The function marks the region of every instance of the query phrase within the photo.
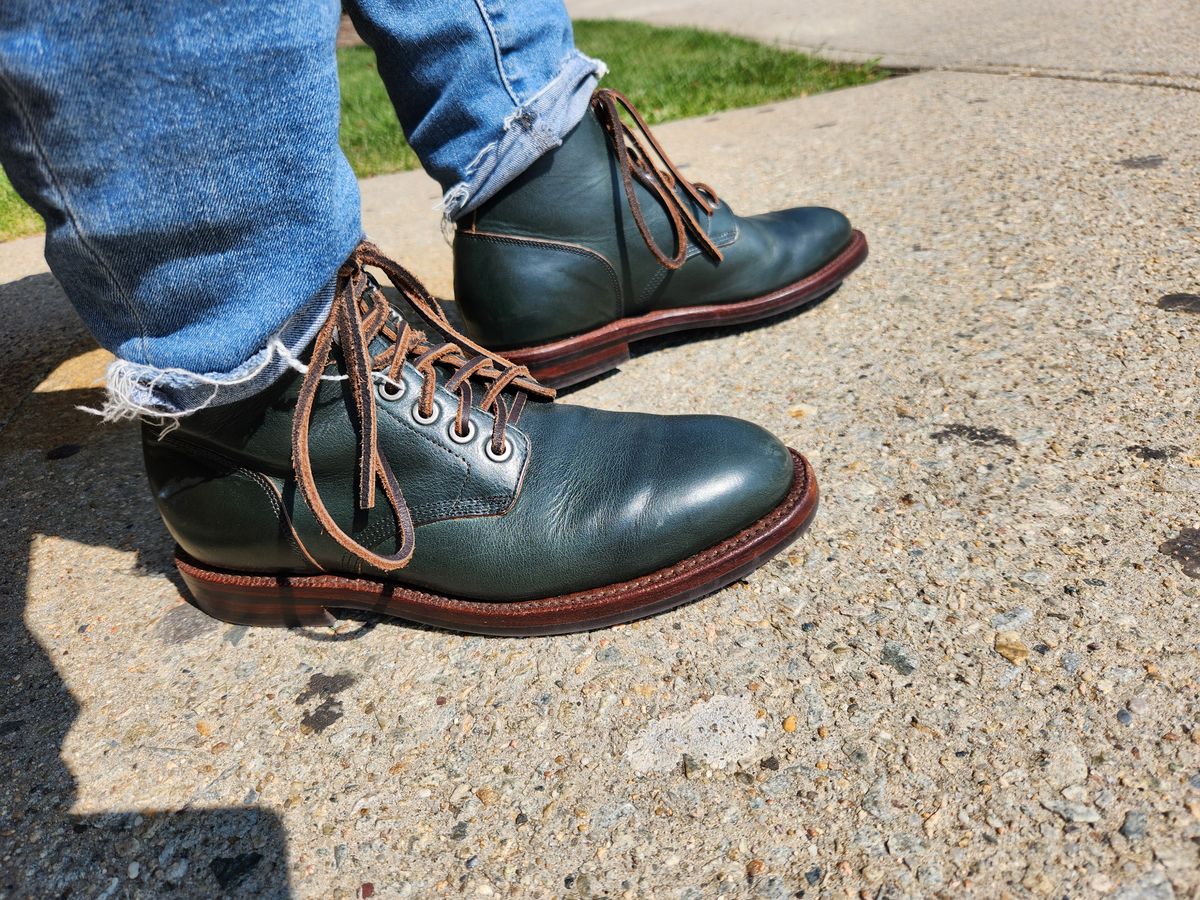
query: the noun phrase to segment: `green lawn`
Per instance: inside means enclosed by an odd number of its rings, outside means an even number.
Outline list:
[[[41,219],[22,201],[2,172],[0,172],[0,241],[8,240],[13,238],[38,232],[42,229]]]
[[[727,34],[688,28],[663,28],[638,23],[606,20],[583,20],[575,23],[577,45],[584,52],[604,60],[611,70],[602,83],[626,93],[649,123],[709,114],[728,109],[757,105],[881,80],[889,74],[873,65],[841,64]]]
[[[879,80],[888,74],[875,66],[837,64],[730,35],[685,28],[662,28],[636,23],[601,20],[582,20],[575,23],[576,43],[584,52],[607,61],[611,72],[604,83],[626,93],[650,123],[708,114],[727,109],[755,105]],[[338,50],[342,95],[341,143],[356,173],[362,177],[418,167],[417,159],[400,133],[387,94],[376,73],[373,51],[363,46]],[[0,175],[0,241],[40,231],[40,220],[22,203],[6,180]]]

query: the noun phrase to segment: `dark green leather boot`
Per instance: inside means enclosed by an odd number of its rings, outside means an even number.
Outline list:
[[[609,625],[665,610],[706,594],[750,572],[795,539],[816,510],[817,488],[809,464],[756,425],[725,417],[621,414],[560,404],[527,371],[457,335],[438,306],[409,274],[364,243],[342,269],[331,315],[313,344],[304,375],[291,374],[253,398],[196,412],[171,429],[144,425],[144,451],[152,489],[164,520],[179,546],[176,562],[198,606],[218,618],[244,624],[329,624],[328,608],[348,607],[471,632],[503,634],[555,633]],[[394,308],[364,269],[369,264],[386,272],[405,304]],[[419,319],[429,332],[423,336],[410,323]]]
[[[659,145],[638,113],[617,92],[605,90],[596,93],[588,114],[558,148],[544,155],[496,196],[458,222],[455,239],[455,296],[472,338],[526,367],[541,381],[560,388],[611,369],[627,359],[630,341],[684,329],[751,322],[806,304],[832,291],[867,255],[866,239],[838,211],[816,207],[794,208],[751,217],[736,216],[711,188],[685,179]],[[638,130],[625,125],[620,111],[628,113]]]

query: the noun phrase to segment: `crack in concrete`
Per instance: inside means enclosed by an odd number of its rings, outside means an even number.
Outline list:
[[[990,63],[952,63],[906,64],[886,62],[887,53],[844,49],[825,46],[817,47],[784,43],[787,48],[832,61],[857,64],[876,62],[880,67],[898,76],[914,75],[929,72],[951,72],[955,73],[1030,77],[1056,80],[1162,88],[1200,93],[1200,76],[1183,74],[1178,75],[1163,71],[1116,71],[1095,73],[1041,66],[1025,66],[1018,64]]]
[[[914,74],[919,71],[942,71],[969,74],[997,75],[1010,77],[1014,76],[1089,83],[1125,85],[1139,87],[1162,88],[1166,89],[1200,93],[1200,81],[1192,84],[1157,80],[1163,76],[1135,73],[1114,73],[1110,75],[1089,75],[1082,73],[1012,67],[967,66],[940,66],[914,70]]]

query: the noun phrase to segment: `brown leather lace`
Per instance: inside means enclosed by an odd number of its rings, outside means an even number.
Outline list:
[[[660,264],[672,270],[680,268],[686,260],[689,235],[704,252],[718,262],[724,256],[675,189],[677,185],[710,217],[721,200],[707,184],[689,182],[679,171],[653,135],[644,119],[625,96],[615,90],[603,89],[595,92],[591,102],[593,111],[608,135],[616,156],[631,212],[645,242]],[[655,195],[671,221],[675,244],[674,256],[667,256],[651,234],[634,186],[634,178]],[[637,131],[626,124],[621,115],[623,109],[634,121]],[[662,167],[654,162],[656,156]]]
[[[535,382],[525,366],[518,366],[476,345],[453,328],[440,306],[409,272],[383,255],[376,246],[364,240],[338,272],[335,298],[328,318],[315,339],[310,360],[300,388],[292,431],[292,458],[300,492],[323,528],[343,547],[364,562],[387,572],[401,568],[411,560],[415,543],[412,516],[391,466],[379,449],[375,386],[378,378],[394,386],[400,381],[402,368],[409,359],[424,379],[416,411],[423,417],[431,417],[438,376],[437,364],[455,368],[443,387],[459,396],[453,428],[461,438],[469,434],[472,399],[471,378],[491,382],[478,406],[495,417],[490,440],[493,454],[505,453],[507,426],[517,424],[528,395],[552,399],[554,391]],[[375,507],[377,481],[392,510],[400,543],[395,555],[381,555],[360,544],[335,524],[316,487],[309,447],[309,428],[317,393],[330,360],[334,341],[339,342],[354,403],[353,415],[358,432],[358,508],[365,510]],[[369,266],[381,270],[425,322],[445,340],[436,343],[401,319],[364,269]],[[387,347],[373,354],[370,349],[372,342],[381,336],[387,339]]]

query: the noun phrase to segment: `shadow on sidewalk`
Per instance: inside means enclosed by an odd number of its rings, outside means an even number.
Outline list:
[[[0,488],[3,492],[4,543],[0,555],[0,756],[0,895],[18,897],[120,897],[167,893],[185,896],[289,896],[286,835],[279,816],[255,807],[198,808],[202,800],[178,810],[122,809],[86,814],[72,812],[79,795],[77,780],[61,754],[64,743],[81,707],[32,628],[31,555],[43,537],[59,538],[87,547],[112,547],[136,553],[138,565],[147,575],[174,577],[169,539],[159,523],[143,475],[135,427],[101,426],[74,407],[99,402],[99,388],[28,391],[66,361],[94,346],[48,274],[0,286],[0,312],[6,322],[0,341],[8,350],[0,428]],[[142,759],[111,739],[101,751],[120,777],[132,777]],[[115,658],[112,665],[89,672],[94,679],[121,679],[125,667]],[[39,572],[38,598],[44,598],[59,573]],[[61,621],[64,632],[80,629],[79,621]],[[71,609],[71,597],[56,597],[61,609]],[[205,785],[197,783],[195,796],[200,798]]]

